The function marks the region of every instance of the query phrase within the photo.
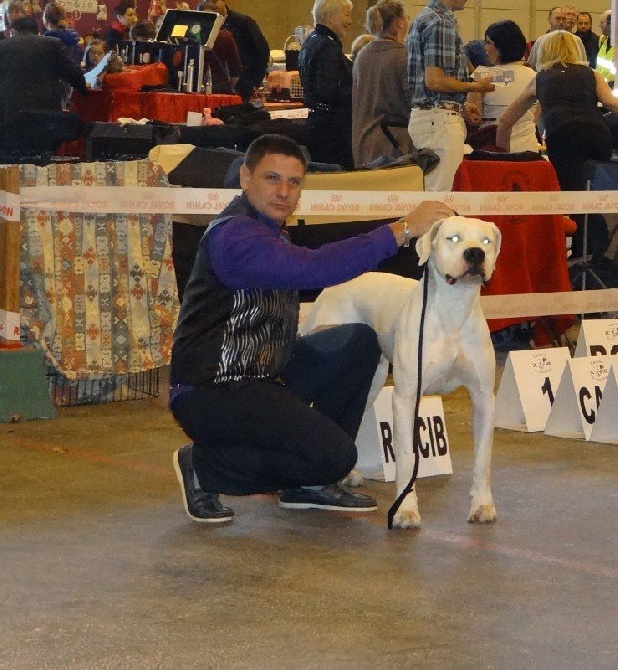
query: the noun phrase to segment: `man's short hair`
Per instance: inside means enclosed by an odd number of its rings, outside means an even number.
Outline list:
[[[118,16],[124,16],[129,9],[135,9],[135,3],[131,0],[123,0],[113,8],[114,14]]]
[[[129,39],[135,41],[142,40],[146,41],[155,39],[157,32],[154,24],[149,21],[139,21],[129,28]]]
[[[38,35],[39,33],[38,26],[36,20],[30,16],[25,16],[17,19],[11,24],[11,30],[16,34],[20,35],[31,34]]]
[[[44,23],[48,22],[51,26],[59,26],[66,18],[66,12],[63,6],[55,2],[48,2],[45,6],[43,12],[42,19]]]
[[[277,154],[296,158],[300,161],[305,171],[307,162],[306,158],[297,142],[289,137],[277,134],[265,134],[254,140],[249,146],[245,155],[244,161],[244,165],[252,172],[262,160],[267,155]]]
[[[562,10],[564,8],[561,6],[555,6],[550,9],[548,14],[548,18],[551,19],[554,11],[558,10]]]
[[[584,11],[577,13],[577,18],[578,20],[581,15],[587,16],[591,23],[592,23],[592,15],[588,12]]]

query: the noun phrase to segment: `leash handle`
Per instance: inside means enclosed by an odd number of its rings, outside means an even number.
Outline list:
[[[421,397],[422,377],[422,359],[424,324],[428,294],[428,279],[427,263],[423,267],[423,292],[422,307],[420,319],[419,330],[417,365],[417,390],[414,413],[413,440],[414,465],[412,475],[408,483],[390,508],[387,515],[387,526],[389,530],[393,528],[393,519],[405,497],[412,491],[418,475],[419,465],[419,459],[418,446],[420,443],[420,423],[419,410]]]

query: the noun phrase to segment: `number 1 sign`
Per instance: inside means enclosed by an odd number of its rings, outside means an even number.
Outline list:
[[[570,355],[567,347],[538,350],[527,350],[513,351],[509,353],[496,398],[496,427],[532,432],[544,430],[554,399],[562,373]]]

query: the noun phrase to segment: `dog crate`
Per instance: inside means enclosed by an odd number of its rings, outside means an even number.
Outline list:
[[[267,102],[295,102],[302,101],[304,97],[304,93],[300,78],[299,71],[273,71],[268,74],[268,88],[270,89],[266,96]]]
[[[57,407],[65,407],[97,404],[153,398],[159,396],[159,368],[125,375],[116,375],[94,379],[78,380],[70,380],[55,369],[48,367],[46,373],[50,395],[53,402]]]

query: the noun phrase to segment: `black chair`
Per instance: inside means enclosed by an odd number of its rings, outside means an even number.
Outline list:
[[[3,127],[2,132],[2,162],[32,162],[43,165],[51,162],[51,159],[62,143],[79,139],[83,130],[83,122],[78,114],[67,111],[37,110],[25,110],[19,113],[19,121]]]

